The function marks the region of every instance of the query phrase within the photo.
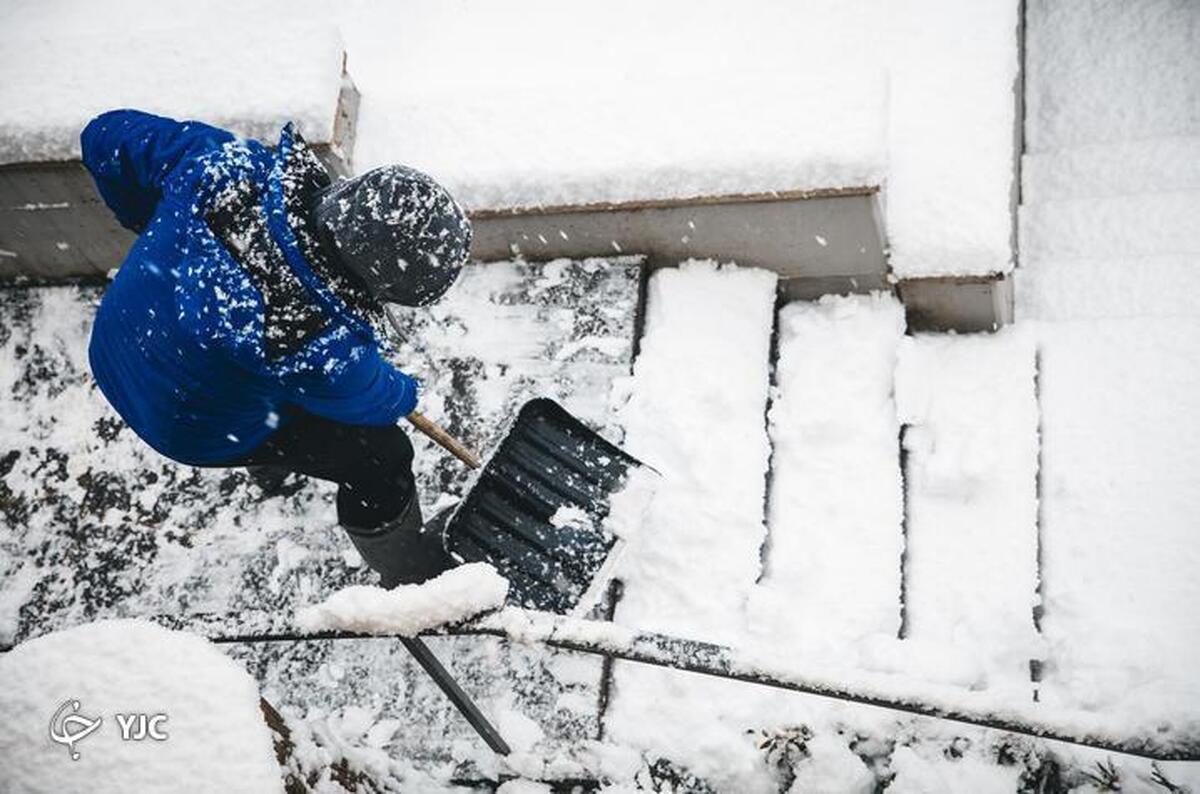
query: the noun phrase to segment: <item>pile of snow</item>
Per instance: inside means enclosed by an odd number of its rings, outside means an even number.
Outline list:
[[[335,592],[321,603],[302,608],[296,614],[296,624],[306,632],[335,631],[410,636],[444,625],[458,622],[503,605],[508,591],[508,581],[487,563],[477,562],[457,566],[420,585],[402,585],[390,590],[370,585],[354,585]]]
[[[5,791],[177,792],[283,791],[283,785],[270,734],[261,714],[257,684],[241,667],[204,639],[139,620],[111,620],[84,625],[25,642],[0,658],[0,763]],[[123,738],[122,723],[129,725],[129,739]]]
[[[79,158],[79,133],[93,116],[113,108],[132,107],[181,119],[195,119],[274,143],[283,124],[294,120],[311,142],[331,141],[341,81],[343,50],[339,33],[328,25],[272,23],[267,47],[263,31],[249,26],[223,24],[149,30],[130,25],[124,10],[120,29],[64,36],[59,30],[24,36],[8,27],[0,43],[0,60],[7,64],[0,88],[0,164]]]

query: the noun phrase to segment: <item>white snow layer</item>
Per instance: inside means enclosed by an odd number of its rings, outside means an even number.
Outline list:
[[[369,585],[353,585],[339,590],[318,604],[303,608],[297,612],[296,623],[304,632],[343,631],[410,636],[444,625],[458,622],[503,605],[509,582],[487,563],[477,562],[457,566],[424,583],[398,586],[391,590]]]
[[[0,790],[16,792],[176,792],[283,791],[281,771],[275,759],[272,738],[260,712],[258,686],[246,671],[204,639],[139,620],[100,621],[33,639],[0,656],[0,756]],[[140,731],[151,726],[131,725],[130,740],[122,737],[121,722],[137,714],[166,716],[153,727],[167,738],[157,739]],[[76,738],[72,743],[53,742],[47,733]],[[87,721],[101,721],[87,734]]]
[[[1018,317],[1037,320],[1042,433],[1043,633],[1048,644],[1047,673],[1041,687],[1043,702],[1105,711],[1122,724],[1181,721],[1200,712],[1200,691],[1195,674],[1200,621],[1200,556],[1193,518],[1200,513],[1200,327],[1195,318],[1200,304],[1190,284],[1200,262],[1196,217],[1200,207],[1200,5],[1169,0],[1037,0],[1028,4],[1027,153],[1020,227],[1022,265],[1016,279]]]
[[[1200,132],[1200,12],[1195,3],[1175,0],[1029,0],[1027,11],[1027,49],[1026,142],[1029,152],[1038,153],[1097,143],[1128,143],[1163,136],[1197,136]]]
[[[4,24],[6,35],[0,38],[0,61],[6,65],[0,88],[0,163],[78,159],[80,131],[93,116],[114,108],[131,107],[181,119],[196,119],[274,144],[283,125],[294,120],[311,143],[331,140],[341,80],[342,43],[337,30],[327,25],[275,23],[270,26],[269,46],[264,46],[263,33],[251,25],[207,25],[149,30],[128,24],[128,10],[116,15],[121,29],[70,35],[57,31],[33,31],[26,37]],[[94,19],[95,10],[84,13]]]
[[[1021,327],[1010,327],[991,335],[931,335],[905,338],[895,379],[899,418],[905,425],[907,509],[908,513],[905,581],[906,639],[941,643],[969,665],[959,669],[976,678],[962,682],[974,690],[1007,685],[1029,690],[1029,659],[1039,656],[1032,611],[1037,601],[1037,511],[1038,409],[1035,392],[1035,348],[1033,336]]]
[[[822,733],[805,742],[806,756],[795,766],[795,777],[787,794],[872,794],[876,789],[876,778],[860,758],[850,750],[843,737]]]
[[[1030,2],[1029,7],[1027,153],[1023,159],[1023,185],[1019,232],[1023,264],[1016,280],[1019,319],[1065,320],[1122,317],[1194,316],[1198,304],[1193,291],[1181,288],[1200,266],[1200,247],[1195,232],[1200,203],[1200,5],[1162,0],[1135,2]]]
[[[1019,790],[1022,767],[1016,764],[1004,765],[974,757],[950,758],[939,752],[935,754],[921,753],[916,747],[896,747],[889,764],[896,776],[886,790],[891,794],[958,794],[965,791],[974,794],[1010,794]]]
[[[619,574],[627,585],[615,617],[623,625],[730,642],[744,626],[744,604],[760,570],[760,548],[764,538],[763,503],[769,448],[765,425],[776,278],[771,273],[691,261],[678,269],[659,270],[650,278],[641,351],[635,363],[631,396],[622,410],[628,451],[663,473],[644,531],[630,544]],[[615,696],[606,715],[606,733],[611,739],[681,758],[699,774],[743,791],[757,790],[751,782],[766,776],[744,726],[751,723],[742,709],[753,710],[756,699],[738,685],[618,662],[613,668]]]
[[[905,329],[904,308],[893,296],[881,294],[826,297],[815,303],[795,302],[780,311],[775,397],[770,412],[770,431],[773,451],[769,499],[769,535],[765,573],[750,610],[755,629],[777,643],[795,643],[797,653],[835,652],[849,643],[877,633],[895,637],[900,627],[902,493],[898,461],[899,427],[891,392],[897,353]]]
[[[1196,676],[1196,645],[1200,632],[1200,555],[1195,518],[1200,511],[1200,323],[1193,319],[1143,319],[1124,321],[1052,323],[1039,327],[1042,376],[1040,391],[1043,416],[1043,543],[1045,616],[1042,623],[1053,661],[1044,700],[1107,710],[1112,714],[1174,716],[1200,713],[1200,683]]]
[[[622,622],[642,628],[689,634],[701,633],[710,640],[729,636],[740,627],[743,601],[759,573],[761,547],[765,534],[762,502],[770,450],[764,423],[769,377],[768,363],[776,280],[774,273],[691,261],[676,269],[660,269],[650,279],[641,349],[634,368],[633,391],[620,414],[626,428],[625,449],[663,475],[645,523],[654,530],[638,534],[631,542],[620,570],[627,587],[619,610]]]
[[[1011,271],[1011,197],[1014,178],[1015,100],[1019,3],[1008,0],[905,0],[885,4],[881,12],[888,21],[884,37],[891,74],[889,102],[888,165],[886,208],[891,269],[905,278],[998,273]]]
[[[634,0],[564,4],[547,0],[375,3],[368,0],[237,3],[227,0],[189,7],[138,0],[122,3],[122,14],[98,15],[82,0],[0,9],[0,54],[11,67],[0,93],[0,130],[24,130],[54,153],[75,139],[60,132],[95,105],[136,104],[220,123],[271,122],[282,114],[296,117],[310,136],[327,129],[340,64],[325,43],[313,41],[315,56],[305,59],[298,38],[279,32],[280,19],[338,25],[346,39],[349,71],[362,93],[355,159],[359,169],[400,161],[427,170],[475,209],[886,184],[886,214],[894,271],[903,276],[992,273],[1009,269],[1017,5],[1009,0],[867,0],[857,3],[815,0],[799,5],[758,0],[738,5],[671,0],[648,5]],[[221,14],[236,15],[239,25],[212,27]],[[186,35],[161,29],[186,25]]]

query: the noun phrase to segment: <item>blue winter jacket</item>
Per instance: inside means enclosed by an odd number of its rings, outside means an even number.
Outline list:
[[[316,274],[303,255],[286,217],[281,175],[290,146],[297,145],[288,127],[275,149],[195,121],[180,122],[132,110],[116,110],[91,120],[81,135],[83,159],[105,201],[122,224],[140,234],[100,303],[88,353],[94,378],[109,402],[142,439],[167,457],[192,465],[217,465],[238,459],[301,411],[356,425],[390,425],[416,407],[416,381],[386,363],[372,329]],[[210,229],[203,217],[216,196],[237,180],[261,188],[270,236],[328,324],[296,351],[281,358],[267,357],[264,344],[264,299],[252,280]]]

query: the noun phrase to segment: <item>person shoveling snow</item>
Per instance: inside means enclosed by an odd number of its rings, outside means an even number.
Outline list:
[[[185,464],[209,467],[266,467],[269,472],[294,472],[338,483],[338,520],[385,587],[425,580],[454,565],[439,532],[425,530],[415,490],[412,445],[397,422],[417,407],[418,382],[386,362],[373,326],[389,302],[418,307],[438,300],[453,284],[469,254],[473,230],[460,205],[431,177],[404,166],[387,166],[335,183],[292,124],[285,127],[275,148],[237,138],[229,132],[194,121],[181,122],[133,110],[115,110],[93,119],[81,133],[83,159],[103,198],[122,225],[140,234],[99,306],[89,348],[91,368],[100,390],[137,435],[163,455]]]
[[[450,289],[469,256],[473,230],[461,206],[429,176],[400,165],[382,167],[336,183],[294,127],[287,124],[274,148],[195,121],[181,122],[133,110],[116,110],[92,119],[81,135],[83,161],[119,222],[140,234],[99,306],[88,351],[93,374],[103,394],[139,437],[167,457],[189,465],[292,472],[336,482],[338,520],[385,588],[425,581],[463,561],[489,561],[514,585],[509,599],[524,606],[562,612],[586,610],[602,591],[621,527],[629,523],[630,481],[641,465],[547,398],[528,402],[454,514],[423,523],[412,471],[413,447],[397,422],[404,417],[474,469],[482,465],[476,456],[416,411],[418,382],[386,361],[375,327],[391,317],[385,305],[425,306]],[[568,527],[554,517],[566,514],[582,519]]]

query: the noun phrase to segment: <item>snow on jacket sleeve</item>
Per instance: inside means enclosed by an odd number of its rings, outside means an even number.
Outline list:
[[[102,197],[122,225],[135,232],[141,232],[150,220],[161,197],[164,180],[181,164],[235,139],[230,132],[195,121],[181,122],[139,111],[125,109],[106,112],[89,122],[81,134],[82,161],[91,173]]]
[[[327,361],[324,367],[290,375],[285,380],[289,401],[300,408],[328,419],[349,424],[382,426],[394,424],[417,408],[418,381],[389,364],[373,345],[357,348],[362,354],[354,358]]]

